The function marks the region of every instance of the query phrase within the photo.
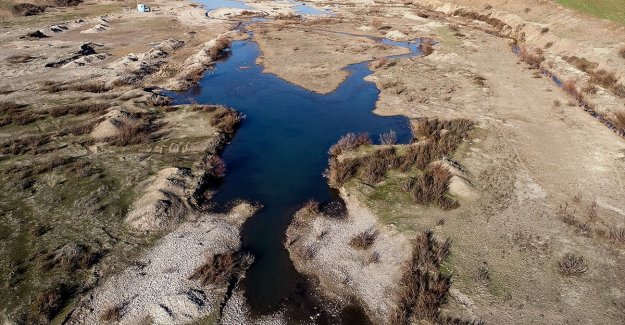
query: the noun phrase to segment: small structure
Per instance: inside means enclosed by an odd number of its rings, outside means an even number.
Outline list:
[[[151,10],[149,6],[145,4],[137,4],[137,11],[142,13],[146,12],[150,12]]]

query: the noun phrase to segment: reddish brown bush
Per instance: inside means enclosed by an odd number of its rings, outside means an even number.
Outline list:
[[[363,133],[359,134],[349,133],[339,139],[339,141],[330,148],[329,151],[330,155],[337,156],[346,151],[350,151],[355,149],[362,145],[368,145],[372,143],[371,140],[367,134]]]
[[[416,203],[425,205],[435,203],[443,209],[452,209],[458,207],[458,202],[454,199],[448,196],[447,193],[451,176],[447,169],[439,164],[435,164],[427,168],[422,176],[416,179],[411,193]]]
[[[328,179],[329,185],[335,188],[339,188],[352,177],[353,177],[357,170],[358,164],[358,160],[354,159],[344,159],[339,161],[337,158],[333,157],[329,159],[329,166],[324,173],[324,176]]]
[[[232,278],[249,267],[253,260],[253,256],[247,253],[235,252],[227,252],[208,256],[207,255],[206,262],[194,270],[194,271],[189,277],[190,280],[198,280],[205,286],[209,284],[224,284]]]
[[[583,96],[581,92],[577,89],[576,83],[575,81],[570,79],[570,80],[565,81],[562,85],[563,90],[573,97],[578,103],[583,101]]]
[[[430,39],[422,39],[419,45],[420,47],[420,51],[423,56],[427,56],[433,53],[434,50],[433,45],[433,41]]]
[[[388,166],[383,159],[379,159],[374,157],[365,157],[362,162],[362,171],[361,176],[364,181],[371,185],[375,184],[383,180],[386,172],[388,168]]]
[[[351,239],[349,245],[356,249],[365,250],[371,247],[374,243],[378,235],[378,231],[374,228],[370,228],[358,234]]]
[[[205,157],[201,162],[200,167],[204,170],[210,175],[217,178],[223,178],[225,175],[227,170],[225,162],[221,158],[216,155],[210,154]]]
[[[545,59],[542,49],[536,48],[530,50],[524,47],[520,47],[519,54],[520,59],[524,62],[528,64],[531,68],[538,69],[540,65]]]
[[[213,114],[210,124],[218,129],[223,132],[230,136],[234,134],[238,128],[243,118],[241,114],[232,109],[219,107]],[[203,106],[206,107],[207,105]]]

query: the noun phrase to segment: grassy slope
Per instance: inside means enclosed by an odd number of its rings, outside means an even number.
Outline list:
[[[576,10],[601,18],[606,19],[625,24],[625,1],[621,0],[557,0],[558,3]]]

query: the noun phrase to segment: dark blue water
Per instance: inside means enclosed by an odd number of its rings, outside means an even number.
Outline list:
[[[397,133],[400,142],[408,142],[412,137],[407,119],[402,117],[383,117],[372,114],[379,92],[374,84],[362,79],[371,73],[365,62],[348,66],[349,77],[335,92],[323,95],[308,91],[270,74],[264,74],[255,61],[259,54],[258,46],[253,41],[238,41],[233,43],[230,56],[207,73],[195,89],[173,95],[177,102],[191,101],[229,106],[247,116],[233,140],[221,155],[228,165],[227,175],[213,201],[224,204],[235,199],[244,199],[262,203],[265,207],[244,225],[243,235],[244,247],[252,252],[256,258],[244,281],[246,296],[255,314],[267,314],[281,309],[299,312],[293,317],[309,319],[317,314],[316,306],[307,300],[302,276],[295,271],[284,246],[285,232],[295,212],[311,199],[323,202],[337,200],[336,193],[329,188],[322,174],[327,165],[329,147],[343,135],[350,132],[367,132],[376,142],[379,134],[393,130]],[[354,313],[348,312],[341,317],[344,324],[362,323]],[[400,44],[415,51],[409,55],[418,55],[418,47],[412,44]],[[317,323],[337,323],[337,320],[321,321],[318,317]]]

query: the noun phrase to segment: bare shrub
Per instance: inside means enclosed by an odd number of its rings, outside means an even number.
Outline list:
[[[216,60],[224,56],[225,50],[231,46],[231,42],[230,38],[226,37],[219,37],[215,42],[214,46],[207,50],[208,54],[211,59]]]
[[[329,149],[329,154],[336,157],[337,156],[344,152],[353,150],[357,148],[362,145],[368,145],[372,143],[372,142],[368,135],[364,133],[358,134],[353,133],[349,133],[338,139],[340,140]]]
[[[416,180],[413,188],[411,194],[416,203],[426,205],[433,203],[437,204],[441,208],[447,210],[457,208],[459,204],[456,200],[446,195],[450,183],[451,175],[447,169],[439,164],[435,164],[426,169],[423,175]]]
[[[623,227],[618,227],[616,228],[610,229],[608,233],[608,239],[613,242],[618,244],[625,245],[625,228]]]
[[[365,157],[362,162],[362,179],[369,184],[375,184],[383,180],[385,174],[388,168],[388,166],[383,159],[378,159],[374,157]]]
[[[90,82],[86,83],[83,83],[72,85],[67,88],[69,90],[85,92],[98,93],[102,93],[107,92],[111,89],[109,88],[108,88],[104,82]]]
[[[250,253],[234,252],[229,251],[229,252],[207,256],[205,263],[196,268],[189,277],[189,280],[198,280],[205,286],[209,284],[224,284],[232,278],[232,277],[237,275],[249,267],[253,261],[253,257]]]
[[[538,69],[540,65],[545,59],[542,49],[538,48],[535,48],[531,50],[524,47],[520,47],[519,55],[522,61],[528,64],[531,68]]]
[[[378,235],[379,231],[373,228],[370,228],[358,234],[351,239],[349,243],[353,248],[358,249],[365,250],[371,247],[374,243]]]
[[[214,177],[219,178],[223,178],[225,175],[227,170],[225,162],[217,155],[209,154],[201,161],[200,166],[206,173]]]
[[[332,156],[329,161],[329,166],[324,173],[324,175],[328,180],[330,186],[337,188],[339,188],[352,177],[353,177],[357,170],[358,164],[358,160],[354,159],[344,159],[340,161]]]
[[[320,213],[320,203],[314,200],[310,200],[304,205],[304,209],[310,214],[316,214]]]
[[[583,101],[583,96],[581,92],[577,88],[575,80],[570,79],[566,81],[562,84],[562,86],[563,90],[573,97],[578,103]]]
[[[371,253],[366,261],[366,265],[372,264],[376,264],[380,262],[381,258],[380,253],[376,251],[375,251]]]
[[[383,145],[394,145],[397,141],[397,136],[395,131],[391,130],[389,132],[381,134],[379,138],[380,143]]]
[[[34,313],[46,320],[51,320],[61,311],[66,302],[70,290],[63,284],[59,284],[50,289],[37,293],[34,297],[33,303]]]
[[[217,110],[212,117],[211,126],[215,127],[221,131],[231,136],[235,133],[243,118],[243,116],[234,110],[229,108]]]
[[[399,325],[407,325],[420,320],[435,322],[440,318],[440,308],[446,301],[451,282],[449,277],[438,272],[441,264],[449,255],[450,241],[442,243],[435,240],[431,231],[427,231],[417,237],[411,261],[404,271],[401,281],[400,289],[396,299],[397,305],[392,311],[388,320],[388,324]]]
[[[46,144],[50,141],[50,134],[43,134],[41,135],[36,135],[30,136],[14,139],[8,140],[0,144],[0,154],[5,154],[18,155],[38,148]]]
[[[433,53],[434,49],[433,48],[433,41],[430,39],[422,39],[419,45],[420,47],[420,51],[423,56],[427,56]]]
[[[561,274],[569,276],[573,276],[580,275],[584,273],[589,269],[583,257],[581,256],[577,256],[568,252],[558,263],[558,270]]]
[[[107,322],[117,322],[121,321],[123,315],[124,305],[122,304],[118,304],[105,309],[103,313],[100,316],[100,320]]]

